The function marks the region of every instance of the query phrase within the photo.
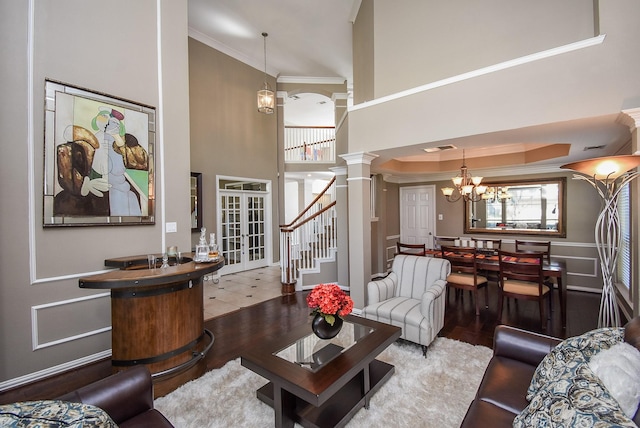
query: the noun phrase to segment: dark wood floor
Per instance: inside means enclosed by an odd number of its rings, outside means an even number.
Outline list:
[[[206,370],[217,369],[227,362],[239,357],[243,349],[250,348],[264,337],[278,335],[302,323],[311,321],[303,292],[290,296],[283,296],[209,320],[204,324],[215,336],[214,346],[205,358]],[[560,323],[560,314],[557,293],[553,293],[556,301],[545,331],[541,329],[537,303],[522,301],[505,305],[502,323],[563,338],[581,334],[596,327],[600,298],[598,294],[568,291],[567,329],[563,329]],[[480,316],[476,317],[472,296],[467,292],[457,299],[452,289],[448,300],[444,327],[439,335],[477,345],[492,346],[494,330],[497,324],[497,289],[490,288],[489,309],[482,309]],[[35,383],[0,393],[0,404],[18,401],[53,398],[84,385],[111,374],[111,365],[108,359]],[[480,301],[484,306],[484,293],[480,293]]]

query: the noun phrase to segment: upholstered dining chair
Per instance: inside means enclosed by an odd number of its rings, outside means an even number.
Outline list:
[[[426,256],[426,244],[406,244],[397,242],[397,254],[411,255]]]
[[[498,253],[500,277],[499,284],[500,294],[498,308],[498,322],[501,322],[502,316],[503,302],[504,298],[511,298],[538,301],[541,323],[541,328],[545,331],[546,323],[546,319],[544,306],[544,301],[547,297],[551,298],[549,286],[544,283],[543,268],[543,264],[544,254],[540,252],[511,252],[500,250]]]
[[[551,263],[551,241],[537,241],[519,240],[515,240],[515,252],[542,252],[544,255],[544,259],[547,263]],[[555,284],[554,278],[550,277],[545,277],[544,280],[545,284],[547,285],[552,289],[557,289],[561,305],[562,305],[562,294],[559,288],[556,287]],[[551,307],[553,310],[553,299],[551,299]]]
[[[472,292],[475,303],[476,317],[480,314],[479,307],[478,290],[483,287],[485,291],[485,308],[488,308],[488,280],[478,272],[476,255],[478,251],[473,247],[457,247],[441,246],[442,257],[451,263],[451,272],[447,277],[447,302],[448,300],[448,292],[449,288],[454,288],[462,290],[468,290]]]

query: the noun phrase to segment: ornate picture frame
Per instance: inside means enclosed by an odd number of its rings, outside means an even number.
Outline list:
[[[154,157],[156,112],[154,107],[51,80],[45,80],[45,116],[43,227],[78,226],[148,225],[155,224],[155,198]]]

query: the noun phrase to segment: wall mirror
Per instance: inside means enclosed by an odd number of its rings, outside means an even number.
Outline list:
[[[202,174],[200,173],[192,172],[190,179],[190,192],[191,214],[191,229],[193,233],[201,230],[202,226]]]
[[[565,219],[566,213],[565,207],[566,201],[566,177],[548,179],[519,181],[506,181],[487,183],[482,183],[488,187],[483,198],[476,202],[471,201],[465,202],[464,229],[465,234],[485,233],[498,234],[538,235],[566,237]]]

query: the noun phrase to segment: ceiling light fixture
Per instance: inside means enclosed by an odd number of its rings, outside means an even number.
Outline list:
[[[636,171],[629,171],[640,165],[640,155],[623,155],[597,158],[566,164],[560,168],[574,170],[581,174],[574,174],[574,179],[580,179],[586,181],[593,186],[602,200],[602,208],[595,225],[595,241],[598,252],[603,280],[603,286],[598,323],[598,327],[619,327],[620,323],[614,279],[614,275],[616,271],[619,248],[621,241],[620,221],[617,206],[620,193],[624,186],[640,174]]]
[[[265,114],[271,114],[274,112],[275,102],[274,92],[271,89],[267,81],[267,77],[266,66],[267,62],[266,45],[266,38],[268,35],[268,33],[264,32],[262,33],[264,44],[264,85],[262,89],[258,90],[257,95],[257,99],[258,111]]]
[[[511,195],[508,192],[509,186],[500,186],[498,187],[487,187],[485,192],[482,194],[481,198],[486,201],[494,203],[498,202],[502,203],[504,201],[511,199]]]
[[[455,188],[447,187],[441,189],[443,194],[448,202],[455,202],[462,198],[463,198],[465,202],[470,201],[476,202],[482,199],[482,195],[487,190],[487,186],[480,185],[483,177],[477,176],[471,176],[465,164],[465,153],[463,148],[463,163],[460,169],[460,174],[452,179]]]

